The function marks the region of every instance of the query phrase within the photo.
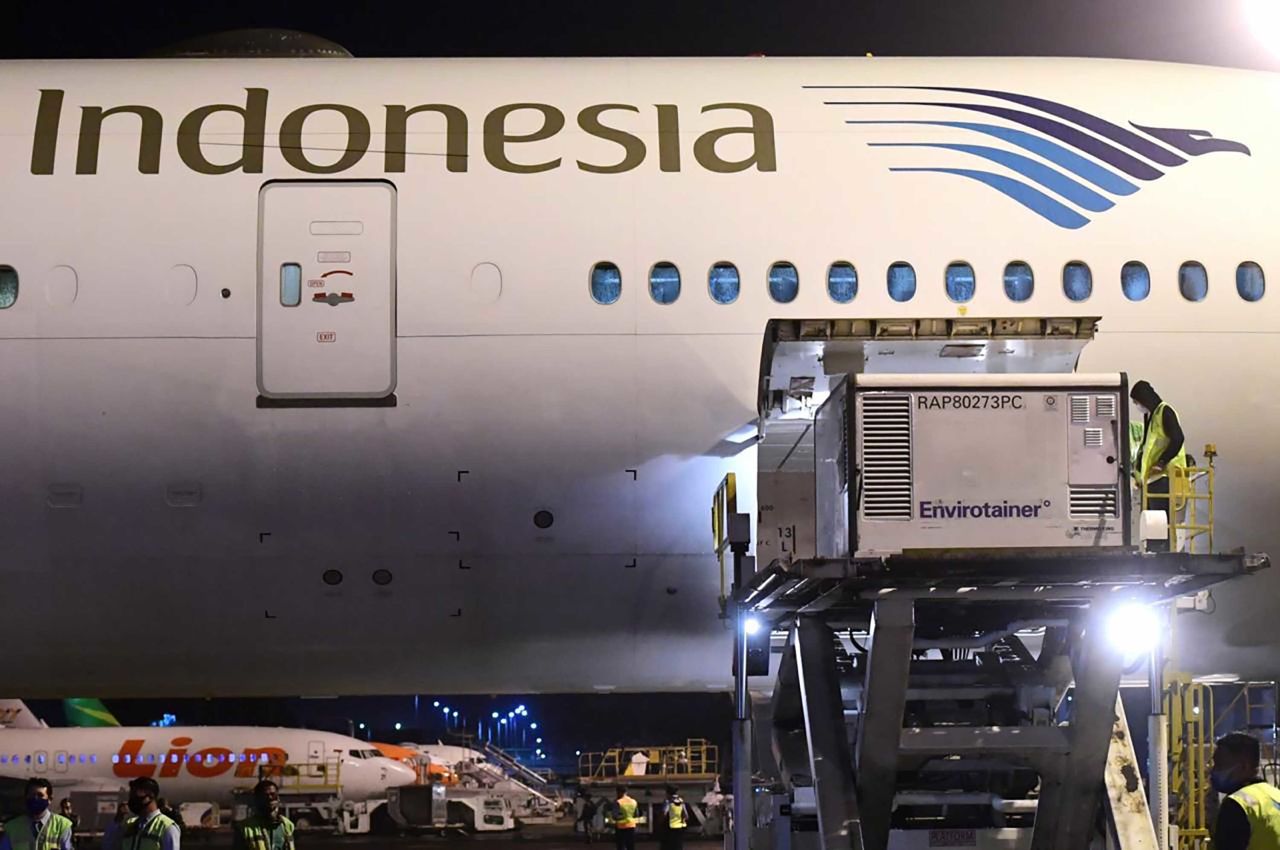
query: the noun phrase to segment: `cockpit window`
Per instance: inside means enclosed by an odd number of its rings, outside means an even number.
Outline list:
[[[376,750],[358,750],[354,749],[349,751],[350,756],[357,759],[369,759],[381,757],[381,753]]]

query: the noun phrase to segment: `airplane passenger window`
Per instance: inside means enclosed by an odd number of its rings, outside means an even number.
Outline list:
[[[709,292],[713,301],[720,304],[729,304],[735,301],[738,297],[740,289],[740,277],[736,266],[727,262],[718,262],[711,267],[708,277]]]
[[[1016,302],[1023,302],[1030,298],[1034,289],[1034,278],[1031,268],[1026,262],[1015,261],[1007,264],[1004,274],[1004,286],[1006,294],[1010,299]]]
[[[838,303],[849,303],[856,296],[858,283],[856,268],[851,263],[844,261],[839,261],[832,264],[829,268],[827,279],[828,293],[832,300]]]
[[[658,262],[650,269],[649,282],[650,294],[655,302],[661,304],[670,304],[675,302],[679,297],[681,285],[679,272],[676,266],[668,262]]]
[[[1145,299],[1150,291],[1150,275],[1148,269],[1143,263],[1136,261],[1131,261],[1124,264],[1121,274],[1122,289],[1126,297],[1131,301],[1140,301]]]
[[[916,275],[912,266],[905,262],[895,262],[889,266],[887,273],[887,285],[890,296],[894,301],[903,302],[911,300],[914,296],[916,289]]]
[[[1207,273],[1203,265],[1197,262],[1190,261],[1182,264],[1179,270],[1179,289],[1185,300],[1197,302],[1206,298],[1208,285]]]
[[[952,301],[962,303],[970,301],[974,295],[976,287],[975,274],[970,264],[963,262],[953,262],[947,266],[945,276],[946,293]]]
[[[16,270],[8,266],[0,266],[0,309],[6,309],[12,306],[17,300],[19,289],[19,280]]]
[[[621,277],[619,268],[615,264],[608,262],[602,262],[594,265],[591,272],[590,283],[591,296],[596,303],[604,305],[614,304],[619,298],[621,290]]]
[[[795,299],[798,293],[798,273],[794,265],[788,262],[776,262],[770,268],[768,276],[769,293],[774,301],[780,303],[789,303]]]
[[[1258,263],[1250,261],[1239,264],[1236,274],[1237,289],[1241,298],[1250,302],[1255,302],[1261,299],[1265,291],[1265,278],[1262,268]]]
[[[1090,268],[1084,262],[1074,261],[1066,264],[1063,269],[1063,291],[1067,298],[1074,302],[1083,301],[1090,297],[1092,289],[1092,280]]]

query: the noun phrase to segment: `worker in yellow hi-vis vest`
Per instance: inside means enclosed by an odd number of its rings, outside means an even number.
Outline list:
[[[1214,752],[1210,780],[1213,788],[1220,793],[1228,795],[1221,805],[1213,836],[1213,850],[1280,850],[1280,790],[1263,780],[1260,775],[1260,748],[1257,739],[1242,733],[1230,733],[1219,740]]]
[[[663,808],[662,829],[660,838],[663,850],[682,850],[684,838],[688,825],[688,807],[675,785],[667,785],[666,790],[666,801]]]
[[[610,806],[606,814],[607,820],[613,825],[615,832],[615,842],[616,850],[635,850],[635,835],[639,819],[638,810],[638,802],[628,795],[626,787],[619,785],[616,789],[616,799]]]
[[[1136,428],[1131,429],[1131,445],[1136,437],[1136,445],[1132,445],[1133,475],[1137,486],[1141,487],[1145,482],[1148,494],[1148,509],[1164,511],[1172,523],[1176,514],[1185,507],[1185,490],[1188,485],[1185,472],[1189,464],[1185,446],[1185,437],[1177,414],[1145,380],[1140,380],[1131,387],[1130,397],[1144,413],[1140,438]]]

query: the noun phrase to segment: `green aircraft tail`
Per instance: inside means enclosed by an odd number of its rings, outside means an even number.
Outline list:
[[[78,727],[118,727],[122,725],[100,700],[91,698],[63,699],[63,705],[67,723],[71,726]]]

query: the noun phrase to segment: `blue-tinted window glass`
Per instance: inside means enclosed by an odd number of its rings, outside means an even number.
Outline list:
[[[972,299],[975,292],[976,284],[974,271],[969,263],[959,262],[953,262],[947,266],[945,277],[946,291],[949,298],[953,301],[963,303]]]
[[[728,304],[734,302],[738,297],[740,290],[740,277],[737,268],[732,263],[720,262],[711,267],[708,277],[709,290],[712,300],[720,304]]]
[[[66,764],[66,753],[57,753],[57,760],[58,764]]]
[[[777,262],[770,267],[768,278],[769,293],[773,300],[780,303],[789,303],[795,299],[798,293],[798,272],[793,264],[786,262]]]
[[[11,266],[0,266],[0,309],[6,309],[12,306],[17,300],[19,289],[19,281],[17,273]]]
[[[829,269],[827,280],[828,293],[832,300],[838,303],[847,303],[853,300],[857,292],[858,281],[856,269],[851,263],[841,261],[832,264]]]
[[[1023,302],[1030,298],[1034,289],[1034,278],[1030,266],[1024,262],[1016,261],[1007,264],[1004,274],[1004,286],[1007,297],[1016,302]]]
[[[1255,302],[1261,299],[1265,291],[1265,279],[1263,270],[1257,262],[1243,262],[1237,267],[1236,278],[1237,289],[1241,298],[1250,302]]]
[[[1148,269],[1142,262],[1131,261],[1124,264],[1121,273],[1122,290],[1127,299],[1134,301],[1144,300],[1150,293],[1150,277]]]
[[[37,753],[37,764],[46,764],[46,755],[43,753]]]
[[[650,271],[649,282],[650,293],[654,301],[660,304],[670,304],[675,302],[679,297],[681,285],[679,272],[675,265],[668,262],[661,262],[654,265]]]
[[[286,263],[281,266],[279,287],[280,291],[280,302],[283,307],[296,307],[300,305],[302,290],[302,278],[300,265],[296,263]]]
[[[621,290],[621,277],[619,269],[614,263],[602,262],[594,265],[591,272],[590,289],[593,300],[600,304],[605,305],[613,304],[619,299]]]
[[[1180,293],[1187,300],[1197,302],[1203,300],[1207,294],[1208,284],[1207,273],[1202,264],[1193,261],[1183,263],[1180,268],[1178,277]]]
[[[1067,298],[1074,302],[1083,301],[1090,297],[1092,290],[1092,279],[1090,267],[1082,262],[1074,261],[1066,264],[1063,270],[1063,291]]]
[[[887,270],[887,285],[890,296],[894,301],[903,302],[911,300],[916,292],[916,275],[914,269],[909,263],[901,262],[894,262]]]

